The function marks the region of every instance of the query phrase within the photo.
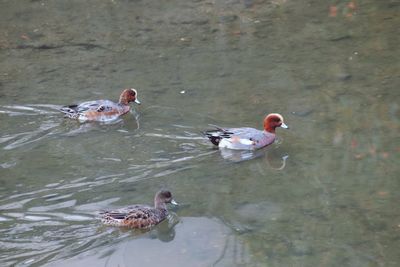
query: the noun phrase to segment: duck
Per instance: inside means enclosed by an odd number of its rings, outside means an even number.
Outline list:
[[[276,135],[275,130],[279,127],[287,129],[289,128],[284,122],[283,116],[277,113],[271,113],[266,116],[264,120],[264,129],[260,130],[253,128],[248,127],[232,128],[222,128],[218,126],[212,125],[216,128],[211,130],[206,130],[204,133],[207,138],[211,141],[211,143],[220,148],[226,148],[236,150],[255,150],[267,146],[271,144],[275,141]]]
[[[95,121],[99,121],[103,122],[115,120],[122,115],[130,111],[131,107],[130,107],[129,103],[133,102],[137,104],[141,104],[137,97],[138,94],[136,89],[132,88],[127,88],[129,89],[124,89],[120,95],[118,103],[108,100],[97,100],[84,102],[79,104],[64,106],[59,110],[66,115],[65,116],[72,119],[76,119],[81,122]]]
[[[178,205],[178,203],[174,200],[170,191],[166,190],[161,190],[156,193],[154,199],[154,207],[143,205],[135,205],[127,207],[114,210],[100,212],[101,222],[106,225],[124,227],[138,229],[147,229],[152,227],[158,224],[167,218],[168,214],[167,206],[166,204],[170,203],[174,205]]]

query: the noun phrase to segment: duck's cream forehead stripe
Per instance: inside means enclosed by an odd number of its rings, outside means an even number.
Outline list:
[[[283,120],[283,116],[277,113],[272,113],[268,115],[271,116],[275,116],[279,117],[282,122]]]
[[[132,90],[137,96],[137,92],[136,89],[132,88],[129,89]]]

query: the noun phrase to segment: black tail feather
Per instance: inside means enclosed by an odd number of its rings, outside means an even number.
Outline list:
[[[217,146],[218,146],[221,139],[221,138],[218,133],[221,131],[217,130],[209,130],[204,132],[205,136],[211,141],[211,143]]]
[[[76,109],[78,105],[71,105],[67,106],[64,106],[60,108],[60,111],[65,113],[76,112]]]
[[[77,109],[78,105],[72,105],[68,106],[64,106],[60,108],[60,111],[66,115],[67,117],[74,118],[78,115],[77,112],[76,107]]]

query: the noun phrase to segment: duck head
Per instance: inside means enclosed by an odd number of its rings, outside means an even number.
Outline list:
[[[137,90],[133,88],[128,88],[130,89],[124,89],[120,96],[119,103],[124,105],[128,105],[130,102],[134,102],[138,104],[141,104],[137,97]]]
[[[174,205],[178,205],[178,203],[173,199],[172,194],[170,191],[166,190],[162,190],[158,192],[157,192],[155,196],[154,202],[155,204],[155,208],[165,208],[165,205],[169,203],[173,204]]]
[[[289,128],[284,122],[283,116],[277,113],[271,113],[266,116],[264,120],[264,130],[267,131],[271,133],[275,133],[275,130],[277,127],[281,127],[287,129]]]

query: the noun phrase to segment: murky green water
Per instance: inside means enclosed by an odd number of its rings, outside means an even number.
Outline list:
[[[258,1],[130,1],[126,0],[78,1],[22,1],[0,0],[0,266],[326,266],[400,266],[399,156],[400,150],[399,31],[399,1],[313,1],[272,0]],[[209,124],[261,127],[263,116],[270,112],[282,113],[291,130],[278,130],[279,142],[253,155],[219,153],[200,134]],[[98,210],[138,203],[151,203],[155,192],[161,188],[169,188],[182,205],[174,209],[171,220],[145,234],[101,226],[96,217]],[[81,124],[64,119],[57,109],[60,105],[101,98],[117,100],[121,88],[137,87],[142,105],[118,122],[111,124]]]

